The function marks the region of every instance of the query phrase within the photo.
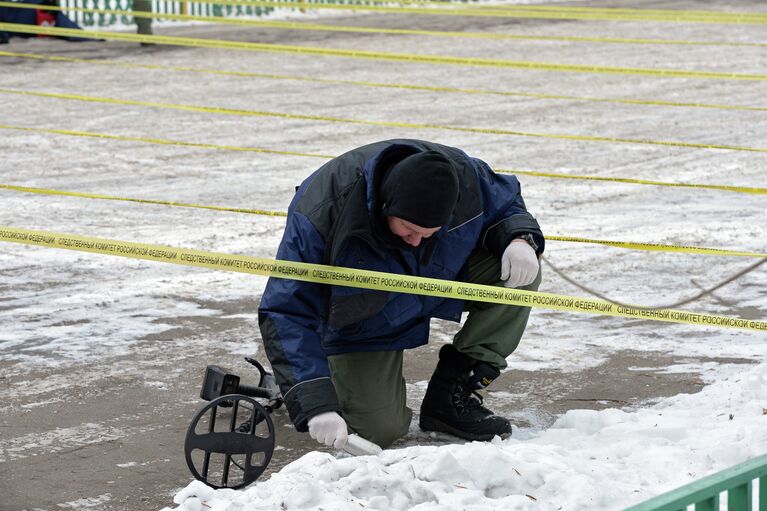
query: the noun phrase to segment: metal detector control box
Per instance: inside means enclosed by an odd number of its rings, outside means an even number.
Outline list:
[[[211,401],[224,395],[237,394],[238,392],[240,377],[234,374],[228,372],[223,368],[217,365],[208,365],[205,374],[200,395],[201,398],[207,401]]]

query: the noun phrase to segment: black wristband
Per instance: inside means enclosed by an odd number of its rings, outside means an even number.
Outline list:
[[[533,235],[529,233],[524,234],[516,237],[515,239],[521,239],[527,242],[533,249],[533,250],[537,252],[539,247],[538,246]]]

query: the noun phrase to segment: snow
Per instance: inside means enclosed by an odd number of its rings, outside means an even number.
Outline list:
[[[516,427],[511,438],[487,443],[420,444],[416,425],[404,447],[365,457],[312,452],[243,491],[213,490],[195,481],[177,491],[172,509],[224,511],[267,509],[412,509],[423,510],[556,509],[618,509],[767,452],[767,345],[764,333],[536,310],[519,349],[509,359],[509,370],[575,372],[600,365],[612,355],[627,349],[709,361],[680,362],[664,368],[631,367],[631,371],[696,372],[708,384],[699,394],[682,394],[624,409],[570,410],[549,425],[528,416],[531,427]],[[762,147],[767,136],[763,113],[452,95],[293,81],[198,75],[68,64],[23,65],[24,73],[0,72],[0,87],[343,117],[544,132],[703,142]],[[119,358],[136,349],[137,340],[169,330],[178,317],[242,319],[248,343],[215,339],[232,353],[253,354],[258,329],[255,312],[228,314],[204,304],[206,300],[252,300],[264,290],[264,278],[3,243],[0,247],[0,361],[11,375],[18,367],[70,369],[91,360]],[[80,130],[332,155],[377,139],[408,136],[457,146],[497,167],[674,181],[765,187],[767,160],[763,153],[550,140],[286,120],[240,118],[4,95],[0,113],[3,124]],[[325,160],[297,156],[228,152],[2,130],[0,176],[2,183],[124,196],[285,211],[294,186]],[[525,199],[547,234],[766,251],[767,227],[763,196],[714,191],[521,177]],[[561,74],[363,61],[273,54],[226,53],[203,49],[132,53],[86,46],[64,48],[125,61],[336,78],[579,95],[765,106],[765,83]],[[274,257],[284,220],[278,218],[1,191],[0,225],[269,257]],[[551,242],[546,255],[569,275],[619,300],[650,305],[681,300],[751,264],[752,259],[634,251],[593,245]],[[721,58],[711,59],[711,48],[584,46],[519,42],[478,41],[463,45],[437,38],[426,47],[416,38],[333,36],[333,45],[405,53],[423,48],[426,53],[549,61],[657,67],[763,72],[764,54],[748,48],[722,49]],[[764,320],[767,273],[761,269],[684,309]],[[20,437],[0,452],[0,463],[23,457],[29,445],[57,447],[60,437],[73,447],[124,436],[123,428],[88,423]],[[587,23],[514,25],[510,32],[565,34],[608,30],[608,35],[666,37],[662,26],[635,28]],[[740,27],[679,25],[676,38],[762,40],[761,27]],[[583,293],[547,272],[541,291],[579,296]],[[72,381],[54,378],[31,382],[25,391],[42,394]],[[100,489],[92,496],[61,505],[77,509],[97,506],[111,497]],[[14,51],[61,49],[48,40],[3,48]],[[206,353],[202,340],[188,349],[204,366]],[[143,385],[161,390],[169,384],[153,375]],[[432,342],[444,342],[451,337],[437,324]],[[21,386],[2,389],[4,398],[13,401]],[[414,382],[407,390],[422,393],[426,382]],[[498,391],[491,398],[502,401],[510,396]],[[119,469],[143,464],[133,459]]]

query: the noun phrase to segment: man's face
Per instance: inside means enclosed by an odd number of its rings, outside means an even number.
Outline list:
[[[421,227],[398,217],[394,216],[387,216],[387,223],[391,232],[401,238],[408,244],[414,247],[418,247],[422,240],[428,238],[440,230],[442,227],[430,228]]]

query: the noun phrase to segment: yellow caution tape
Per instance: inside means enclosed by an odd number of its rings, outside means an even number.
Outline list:
[[[513,68],[541,71],[641,75],[669,78],[687,78],[767,81],[767,75],[667,69],[633,68],[520,61],[511,60],[394,53],[359,50],[352,50],[260,43],[169,36],[149,35],[69,29],[53,27],[6,23],[0,23],[0,30],[13,32],[138,42],[183,46],[228,49],[250,51],[316,55],[373,60],[450,65]]]
[[[0,184],[0,189],[47,195],[69,196],[83,198],[120,201],[213,210],[219,211],[263,215],[277,217],[287,217],[287,212],[253,209],[203,205],[182,202],[122,197],[88,193],[18,186],[14,185]],[[607,245],[621,248],[653,251],[676,252],[710,255],[746,257],[755,257],[760,258],[767,257],[767,254],[751,252],[701,247],[682,246],[647,243],[601,240],[574,237],[546,236],[547,241],[575,242]]]
[[[762,195],[767,194],[767,188],[709,184],[689,183],[677,183],[629,178],[613,177],[606,177],[590,175],[576,175],[560,173],[544,172],[536,171],[496,169],[496,172],[510,173],[524,175],[563,179],[587,180],[613,182],[670,187],[679,187],[707,189]]]
[[[296,1],[254,1],[211,0],[204,3],[242,7],[254,6],[280,8],[295,8],[309,10],[325,9],[336,10],[354,10],[383,13],[485,17],[508,18],[565,19],[607,21],[641,21],[730,24],[767,24],[767,19],[762,13],[731,13],[719,12],[709,15],[703,15],[682,11],[667,11],[663,14],[621,13],[561,11],[548,12],[539,10],[522,8],[513,10],[503,9],[492,9],[485,7],[469,7],[461,6],[456,8],[456,4],[442,4],[441,8],[387,7],[378,5],[342,4],[331,4]],[[176,0],[183,4],[200,2],[196,0]]]
[[[478,2],[470,4],[470,9],[516,10],[529,11],[546,11],[570,13],[582,12],[587,13],[615,14],[625,16],[633,15],[638,16],[648,16],[652,15],[670,19],[696,18],[745,17],[760,19],[767,17],[767,13],[755,12],[725,11],[670,9],[629,8],[582,6],[550,5],[529,4],[489,3]],[[409,5],[432,6],[438,8],[456,8],[467,7],[467,4],[457,2],[447,3],[443,0],[402,0],[395,2],[388,0],[365,0],[366,3],[379,4],[386,4],[397,3],[403,5]]]
[[[443,280],[322,265],[302,263],[163,246],[42,231],[27,230],[0,226],[0,241],[110,255],[212,269],[299,280],[318,283],[412,294],[576,312],[746,330],[767,331],[767,322],[725,316],[666,309],[649,309],[621,306],[602,300]]]
[[[318,154],[271,150],[258,148],[221,145],[170,140],[145,137],[133,137],[100,133],[67,130],[0,125],[0,129],[9,129],[32,132],[39,132],[63,135],[112,140],[130,141],[162,145],[189,147],[204,149],[235,151],[289,155],[323,158],[333,158],[330,156]]]
[[[239,5],[286,7],[294,7],[309,9],[360,10],[366,11],[430,15],[447,15],[481,17],[591,20],[600,21],[643,21],[685,23],[744,24],[767,24],[767,16],[760,13],[737,13],[713,12],[702,15],[689,11],[679,11],[667,10],[661,13],[644,13],[639,10],[635,12],[600,12],[555,10],[549,11],[531,9],[526,6],[518,6],[514,9],[493,9],[486,5],[481,8],[465,7],[455,8],[450,4],[441,8],[401,8],[361,5],[336,5],[305,2],[246,1]],[[212,4],[230,5],[234,3],[220,0],[211,0]],[[178,0],[184,4],[195,0]]]
[[[560,95],[528,92],[433,86],[397,83],[388,83],[337,79],[292,75],[285,75],[176,66],[168,66],[117,61],[105,59],[87,59],[54,55],[0,51],[0,56],[87,64],[102,65],[140,69],[198,73],[215,75],[301,81],[370,87],[400,89],[433,92],[511,96],[559,100],[614,103],[635,105],[734,110],[757,111],[767,111],[767,107],[702,103],[694,102],[672,102],[668,101]]]
[[[740,13],[730,12],[633,9],[561,8],[552,8],[545,11],[545,7],[524,5],[508,6],[490,5],[466,7],[465,5],[449,4],[442,2],[401,2],[412,5],[428,5],[430,8],[395,7],[370,4],[392,3],[377,1],[360,3],[348,3],[328,4],[311,2],[273,1],[205,0],[205,4],[232,6],[241,9],[245,7],[294,8],[304,10],[353,10],[384,13],[509,18],[566,19],[606,21],[641,21],[692,23],[744,24],[767,24],[767,14],[747,12]],[[122,11],[100,10],[88,10],[71,7],[66,11],[98,12],[122,14]],[[182,4],[200,4],[199,0],[176,0]],[[155,13],[155,17],[165,17],[166,13]],[[127,11],[129,15],[148,16]]]
[[[257,20],[246,18],[232,18],[220,16],[207,16],[176,13],[146,12],[142,11],[67,7],[0,1],[0,7],[7,7],[96,14],[156,19],[192,21],[251,26],[266,28],[353,33],[370,33],[480,39],[507,40],[526,40],[629,44],[709,46],[764,47],[767,43],[751,42],[670,40],[664,39],[588,37],[580,36],[554,36],[507,34],[487,32],[465,32],[388,28],[332,25],[302,22]]]
[[[257,148],[217,145],[141,137],[131,137],[99,133],[40,128],[26,127],[0,124],[0,129],[5,129],[56,134],[64,135],[130,141],[167,145],[175,145],[208,149],[264,153],[330,159],[336,156],[311,153],[305,153]],[[517,169],[503,169],[497,168],[496,172],[553,178],[603,181],[645,185],[672,187],[699,188],[760,195],[767,194],[767,188],[726,185],[664,182],[627,178],[584,175],[576,175],[560,173],[521,170]],[[62,192],[56,194],[66,194]]]
[[[674,252],[713,255],[765,258],[767,254],[761,253],[742,251],[735,251],[723,249],[700,247],[669,245],[664,244],[632,242],[594,239],[577,237],[563,236],[555,236],[547,235],[545,240],[550,241],[572,242],[594,244],[599,244],[628,249],[636,249],[650,251]]]
[[[524,4],[481,4],[476,7],[503,10],[545,11],[561,13],[586,13],[622,16],[633,16],[641,18],[656,17],[671,20],[696,19],[717,19],[724,18],[732,20],[737,19],[748,19],[763,20],[767,17],[767,13],[751,12],[692,10],[629,8],[622,8],[610,7],[604,8],[584,6],[555,6]],[[431,5],[436,3],[432,1],[415,1],[409,0],[402,3],[408,4]],[[379,0],[368,0],[377,4]]]
[[[530,4],[507,4],[474,3],[468,4],[460,1],[448,2],[440,0],[403,0],[395,3],[388,0],[365,0],[365,3],[378,4],[389,4],[396,3],[407,6],[415,5],[422,6],[429,6],[437,9],[450,10],[464,10],[513,11],[529,13],[535,13],[540,11],[554,13],[560,16],[582,14],[584,18],[570,18],[574,19],[603,19],[619,21],[641,20],[673,22],[671,21],[702,20],[713,22],[721,19],[735,22],[739,20],[755,20],[759,23],[767,18],[767,13],[756,12],[694,10],[672,9],[624,8],[608,7],[604,8],[589,6],[542,5]],[[247,4],[257,5],[254,0],[245,0]],[[192,2],[196,0],[178,0],[182,3]],[[210,0],[216,3],[220,0]],[[585,17],[589,15],[594,17]]]
[[[267,210],[206,205],[174,201],[166,201],[150,199],[135,198],[131,198],[81,192],[68,191],[0,184],[0,189],[47,195],[65,196],[83,198],[115,201],[119,201],[149,204],[213,210],[224,212],[230,212],[283,217],[287,216],[287,212],[271,211]]]
[[[699,143],[626,138],[525,132],[490,128],[460,127],[434,124],[379,121],[275,112],[225,108],[120,99],[60,93],[37,92],[12,89],[0,89],[0,93],[45,97],[69,100],[170,109],[229,115],[267,117],[326,122],[369,125],[413,129],[430,129],[499,135],[595,142],[653,145],[680,147],[691,149],[718,149],[753,152],[767,152],[767,148],[751,147],[722,144],[703,144]]]

